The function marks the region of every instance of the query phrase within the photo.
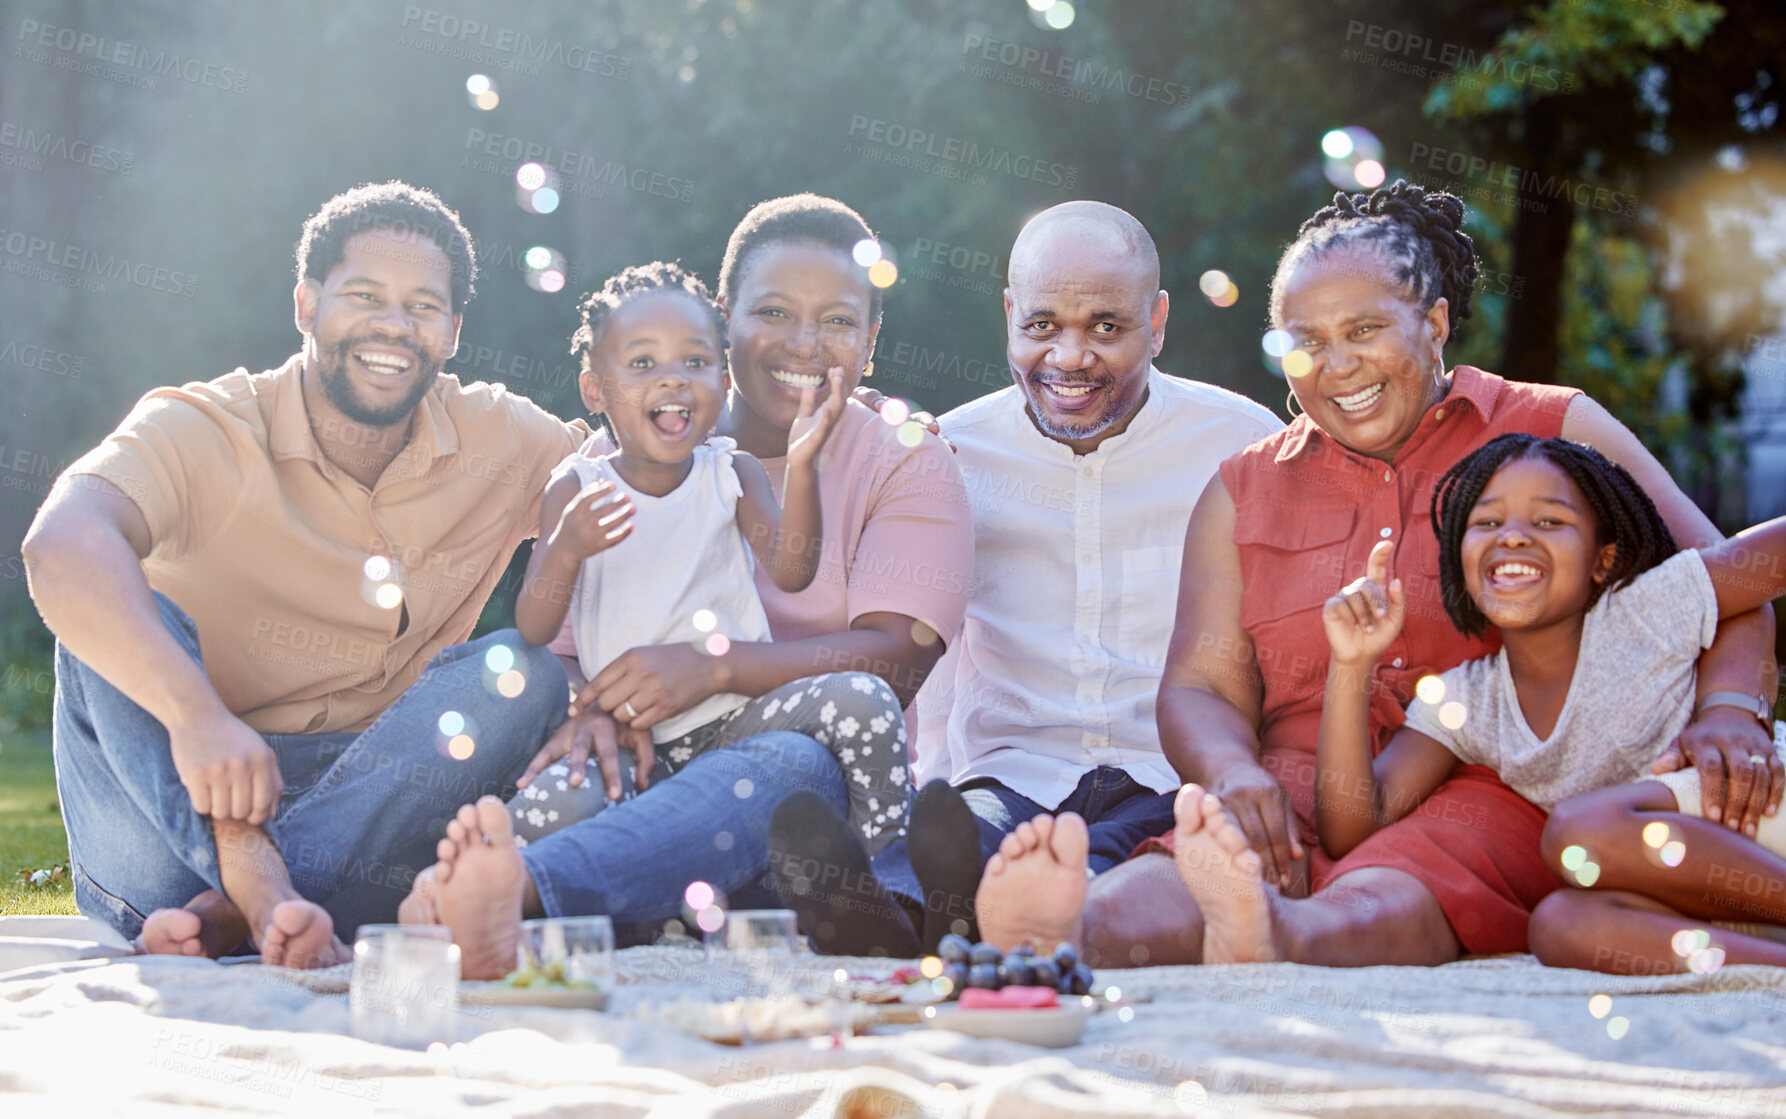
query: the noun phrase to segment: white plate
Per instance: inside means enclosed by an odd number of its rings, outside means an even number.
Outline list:
[[[1044,1009],[963,1009],[954,1005],[926,1007],[923,1012],[924,1025],[937,1029],[945,1029],[978,1037],[1006,1039],[1047,1048],[1065,1048],[1079,1043],[1093,1010],[1082,1005],[1067,1005]]]
[[[501,1006],[526,1006],[568,1009],[604,1010],[608,999],[607,992],[593,988],[557,987],[512,987],[502,983],[469,981],[460,983],[458,1000],[463,1004]]]

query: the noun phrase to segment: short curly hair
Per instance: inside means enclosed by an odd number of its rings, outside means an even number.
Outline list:
[[[477,273],[474,245],[458,214],[432,192],[398,181],[360,185],[333,197],[305,222],[296,250],[296,270],[298,281],[314,280],[320,282],[343,260],[347,241],[357,233],[379,230],[418,234],[431,240],[448,256],[451,272],[451,301],[453,314],[460,314],[474,293]]]
[[[808,192],[759,202],[742,218],[728,240],[718,279],[718,295],[728,308],[735,306],[736,291],[752,254],[769,245],[804,241],[835,249],[850,257],[857,243],[877,237],[857,211],[835,199]],[[869,321],[880,319],[883,291],[868,281],[865,270],[862,278],[869,291]]]
[[[726,347],[725,319],[707,288],[695,274],[683,268],[679,262],[654,261],[647,264],[628,267],[608,279],[601,288],[585,296],[579,305],[581,323],[571,341],[570,353],[579,357],[584,368],[589,370],[593,353],[612,315],[631,298],[658,291],[684,293],[699,302],[711,315],[721,351]]]

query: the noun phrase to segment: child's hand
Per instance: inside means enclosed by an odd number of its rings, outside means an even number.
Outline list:
[[[789,432],[788,466],[804,468],[814,463],[842,412],[847,399],[842,390],[842,367],[832,367],[827,373],[828,394],[822,406],[815,407],[817,392],[812,388],[803,388],[798,414]]]
[[[1366,573],[1329,599],[1323,607],[1322,616],[1334,662],[1358,665],[1374,664],[1399,634],[1405,618],[1405,595],[1399,578],[1390,582],[1388,571],[1393,544],[1385,540],[1374,546],[1367,560]]]
[[[611,547],[630,534],[635,507],[628,496],[604,479],[585,487],[564,508],[557,526],[547,541],[549,547],[568,549],[578,559],[585,559]]]

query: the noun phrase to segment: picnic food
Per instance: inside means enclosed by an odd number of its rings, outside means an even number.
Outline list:
[[[956,934],[948,934],[938,944],[938,956],[942,962],[941,977],[950,981],[952,997],[958,997],[964,990],[999,991],[1010,987],[1047,988],[1058,994],[1083,995],[1089,993],[1093,980],[1092,970],[1079,961],[1076,947],[1063,941],[1050,956],[1037,956],[1033,946],[1027,941],[1008,954],[990,943],[973,943]]]
[[[563,960],[553,960],[537,966],[527,965],[517,968],[499,981],[500,985],[517,988],[533,988],[556,987],[576,989],[598,989],[599,985],[587,980],[568,978],[565,973],[565,965]]]

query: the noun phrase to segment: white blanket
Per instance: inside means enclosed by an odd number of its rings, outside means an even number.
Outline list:
[[[1437,968],[1322,969],[1288,965],[1102,971],[1097,981],[1140,1001],[1127,1021],[1112,1011],[1095,1015],[1078,1047],[1055,1051],[916,1028],[851,1039],[840,1049],[819,1041],[726,1048],[624,1017],[629,1006],[674,995],[722,991],[735,979],[722,967],[661,948],[622,951],[612,1013],[462,1007],[459,1044],[429,1054],[382,1047],[349,1037],[345,967],[317,973],[159,957],[44,964],[0,975],[0,1096],[4,1115],[175,1114],[206,1107],[232,1114],[593,1116],[968,1116],[1019,1119],[1095,1115],[1543,1116],[1584,1114],[1726,1116],[1786,1115],[1786,970],[1733,966],[1711,976],[1624,978],[1541,968],[1528,957],[1473,961]],[[817,968],[886,969],[886,962],[825,960]]]

